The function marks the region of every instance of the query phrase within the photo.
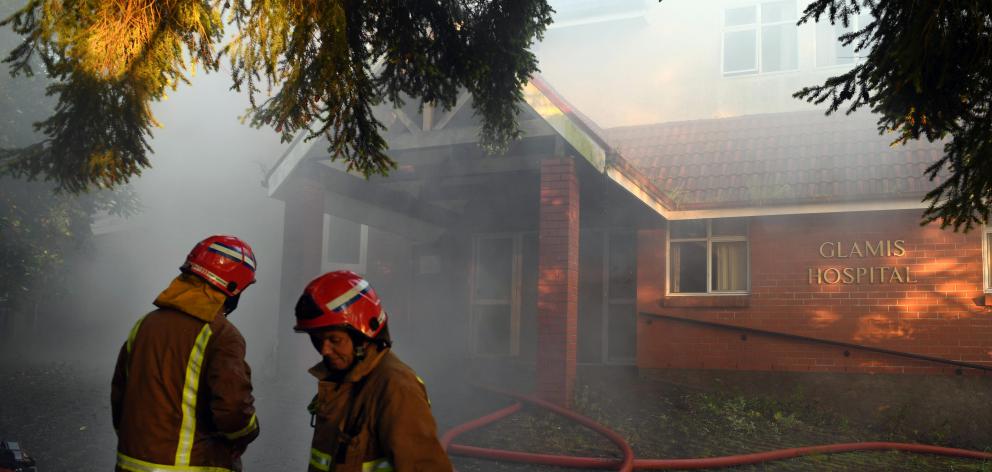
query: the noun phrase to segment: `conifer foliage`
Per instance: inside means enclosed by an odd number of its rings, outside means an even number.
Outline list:
[[[803,88],[793,96],[815,103],[829,102],[828,115],[847,103],[848,113],[865,106],[879,114],[878,131],[895,133],[894,146],[921,138],[944,142],[944,155],[926,170],[927,177],[939,184],[924,198],[929,204],[922,223],[937,221],[943,226],[966,231],[989,221],[992,198],[992,24],[992,3],[987,0],[815,0],[806,9],[799,22],[818,21],[822,18],[848,26],[852,18],[864,10],[871,13],[871,21],[857,30],[839,37],[845,45],[853,45],[866,59],[845,73],[828,79],[821,85]]]
[[[520,135],[515,120],[524,85],[538,64],[528,49],[551,21],[551,9],[544,0],[253,0],[30,0],[19,11],[2,21],[25,39],[6,59],[14,75],[32,75],[33,58],[41,58],[45,73],[55,80],[47,92],[58,99],[53,115],[36,124],[46,139],[26,148],[0,150],[1,169],[10,175],[53,180],[61,190],[77,193],[95,187],[116,187],[149,166],[147,139],[156,123],[149,106],[188,79],[186,75],[197,67],[215,72],[224,60],[231,64],[233,88],[250,92],[253,124],[273,126],[287,140],[304,131],[309,139],[327,135],[331,159],[343,158],[350,168],[367,175],[387,172],[396,164],[385,154],[386,144],[380,133],[384,126],[372,114],[373,107],[388,100],[400,103],[409,96],[447,109],[455,104],[459,90],[467,89],[483,122],[482,145],[496,153]],[[223,45],[225,25],[237,28],[230,41]]]

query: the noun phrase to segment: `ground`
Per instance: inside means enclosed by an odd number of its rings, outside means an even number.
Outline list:
[[[587,372],[577,390],[575,409],[622,434],[639,458],[680,458],[722,456],[812,445],[868,441],[916,442],[977,450],[992,450],[992,432],[986,426],[992,418],[988,405],[992,397],[992,378],[971,376],[945,377],[695,371],[665,371],[622,374],[616,370],[608,374]],[[543,411],[531,409],[458,440],[464,444],[539,452],[618,458],[617,449],[606,440]],[[926,471],[992,471],[992,463],[894,452],[863,452],[813,456],[737,468],[733,470],[805,471],[814,470],[873,471],[881,470]],[[552,470],[469,461],[460,466],[460,471]]]
[[[957,377],[890,376],[674,371],[662,372],[583,371],[576,393],[575,409],[615,429],[628,440],[639,458],[664,458],[715,456],[827,443],[885,440],[917,442],[992,451],[992,410],[992,378],[966,375]],[[0,363],[0,437],[17,440],[37,458],[40,472],[112,470],[115,441],[109,413],[109,368],[87,366],[81,361],[32,363],[21,358],[4,358]],[[311,432],[304,406],[312,393],[303,380],[281,381],[259,379],[256,392],[262,435],[245,456],[246,472],[305,470]],[[537,452],[616,457],[616,448],[599,436],[545,412],[528,408],[504,421],[461,437],[459,443]],[[733,470],[841,470],[992,471],[992,463],[921,455],[879,452],[814,456],[739,468]],[[441,431],[510,403],[506,400],[464,384],[440,385],[427,379]],[[492,462],[458,457],[452,459],[459,471],[548,471],[564,469]]]

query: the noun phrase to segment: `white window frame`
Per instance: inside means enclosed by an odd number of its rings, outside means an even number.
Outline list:
[[[498,358],[517,357],[520,353],[520,339],[522,292],[521,287],[522,279],[523,233],[487,233],[474,235],[472,239],[472,245],[471,266],[469,280],[469,297],[470,305],[469,335],[470,351],[473,356],[481,358]],[[483,299],[476,296],[478,250],[479,246],[478,242],[487,239],[512,239],[512,252],[510,296],[509,300],[489,299]],[[479,353],[476,340],[477,326],[476,306],[491,305],[503,305],[508,304],[510,308],[510,341],[509,352],[505,354]]]
[[[750,242],[748,238],[750,221],[746,220],[745,236],[712,236],[712,224],[715,219],[706,219],[706,237],[684,238],[672,239],[671,234],[671,222],[667,225],[666,233],[665,270],[665,290],[666,296],[678,297],[683,296],[737,296],[750,294],[751,282]],[[686,292],[672,293],[671,288],[671,282],[672,276],[670,264],[672,243],[687,242],[699,242],[706,241],[706,292]],[[714,242],[744,242],[745,246],[747,270],[747,278],[746,289],[742,291],[713,291],[712,286],[712,251]]]
[[[797,71],[800,67],[798,56],[795,68],[772,71],[763,71],[762,44],[762,27],[789,24],[795,26],[796,19],[766,23],[762,23],[763,4],[776,2],[772,1],[764,1],[747,4],[731,5],[724,8],[723,13],[722,29],[720,45],[721,50],[720,59],[721,76],[725,78],[786,73]],[[747,31],[748,30],[755,30],[755,69],[744,71],[729,71],[724,70],[725,65],[726,33],[731,32]],[[728,10],[743,8],[749,6],[755,9],[755,23],[731,26],[726,26],[726,20]],[[799,55],[800,37],[797,25],[797,31],[796,40],[797,56]],[[795,2],[797,19],[799,14],[799,2]]]
[[[321,266],[322,272],[327,272],[337,270],[349,270],[365,276],[367,267],[368,237],[369,227],[365,224],[360,224],[360,239],[359,260],[358,264],[347,263],[327,260],[329,251],[328,244],[331,222],[331,215],[324,213],[323,220]],[[345,218],[335,215],[336,218]]]
[[[859,55],[855,51],[854,60],[850,63],[838,63],[822,65],[818,62],[821,44],[818,31],[814,31],[815,46],[814,51],[814,65],[816,69],[850,68],[866,60],[866,56]],[[841,45],[837,33],[837,27],[843,25],[838,21],[831,26],[829,19],[825,17],[821,17],[821,21],[815,23],[816,30],[823,25],[829,26],[834,28],[834,34],[830,46],[835,47]],[[849,18],[850,22],[849,26],[852,32],[860,30],[865,25],[862,25],[862,15],[855,15]],[[852,43],[853,47],[857,43]]]
[[[990,234],[992,234],[992,225],[987,225],[983,227],[982,238],[982,250],[983,256],[982,260],[983,264],[983,277],[984,293],[992,293],[992,273],[990,273],[989,263],[992,256],[992,247],[989,247],[988,239]]]

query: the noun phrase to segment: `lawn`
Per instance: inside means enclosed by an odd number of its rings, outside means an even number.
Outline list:
[[[680,458],[722,456],[812,445],[867,441],[915,442],[988,451],[992,450],[991,378],[969,376],[945,377],[697,371],[631,372],[624,374],[602,371],[583,375],[576,389],[574,409],[617,431],[628,441],[638,458]],[[618,457],[617,448],[602,437],[545,411],[531,408],[486,428],[464,435],[458,443],[526,451],[602,457]],[[992,462],[893,452],[859,452],[811,456],[740,467],[732,470],[802,471],[817,470],[869,471],[888,470],[925,471],[992,471]],[[557,470],[550,467],[502,464],[475,459],[455,458],[460,471]]]

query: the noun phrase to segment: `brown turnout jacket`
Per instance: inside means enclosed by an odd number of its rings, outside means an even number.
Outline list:
[[[177,277],[154,302],[158,309],[149,313],[135,324],[119,355],[112,383],[112,408],[113,424],[118,436],[116,471],[151,472],[179,470],[193,472],[220,472],[241,470],[240,455],[259,432],[254,409],[249,367],[245,361],[245,343],[243,337],[222,313],[225,296],[196,276],[183,274]]]
[[[370,344],[366,356],[340,381],[334,381],[330,372],[322,362],[309,370],[319,381],[317,395],[311,409],[315,419],[309,471],[328,472],[437,472],[452,471],[452,466],[439,442],[425,387],[415,372],[387,349],[380,351]]]

